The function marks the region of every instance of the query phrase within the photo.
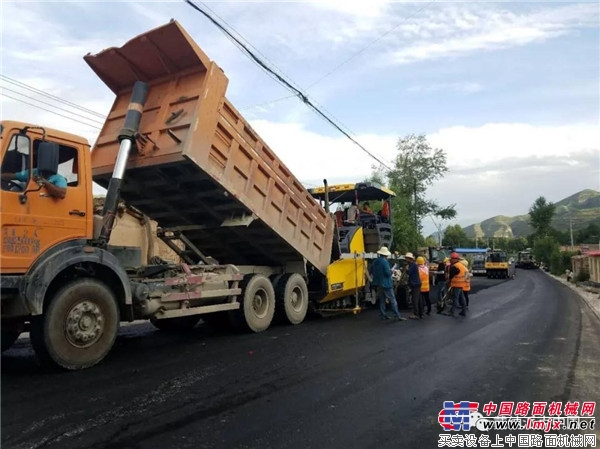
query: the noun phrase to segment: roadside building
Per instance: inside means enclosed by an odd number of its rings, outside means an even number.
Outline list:
[[[590,277],[590,281],[595,283],[600,284],[600,251],[593,251],[588,254],[588,260]]]

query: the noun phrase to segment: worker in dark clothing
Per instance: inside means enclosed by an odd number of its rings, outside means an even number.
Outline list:
[[[414,255],[409,252],[404,255],[405,259],[408,263],[407,270],[409,290],[412,298],[413,310],[413,314],[408,318],[413,319],[420,319],[423,313],[423,303],[421,293],[421,281],[418,267],[415,262]]]
[[[449,266],[449,258],[447,258],[442,261],[440,261],[436,270],[437,274],[436,275],[436,283],[438,287],[437,292],[437,297],[438,303],[442,303],[441,302],[446,293],[446,286],[447,266]]]

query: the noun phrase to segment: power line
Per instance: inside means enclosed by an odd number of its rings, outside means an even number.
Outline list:
[[[41,110],[43,110],[73,121],[86,125],[92,128],[94,128],[98,130],[102,129],[99,127],[76,119],[59,113],[42,107],[28,102],[18,98],[16,98],[6,94],[3,94],[4,97],[9,98],[13,100],[18,101]]]
[[[267,106],[271,104],[277,103],[277,102],[296,97],[296,95],[289,95],[287,96],[278,98],[264,103],[241,107],[237,109],[241,110],[245,110],[253,108],[257,108]]]
[[[399,23],[395,26],[382,34],[378,37],[356,52],[329,71],[315,81],[307,87],[307,91],[309,89],[323,80],[345,65],[353,59],[362,53],[383,38],[391,33],[404,24],[410,19],[414,17],[419,13],[438,0],[432,0],[423,6],[412,14],[405,18]]]
[[[191,0],[183,0],[189,5],[208,19],[216,26],[232,39],[243,52],[271,76],[273,77],[296,95],[315,112],[338,130],[367,154],[372,158],[391,171],[389,166],[359,143],[337,124],[317,107],[313,103],[304,92],[294,86],[279,74],[269,67],[260,59],[245,45],[209,14],[197,5]]]
[[[95,123],[100,125],[104,123],[91,118],[85,117],[79,114],[60,107],[44,101],[35,98],[14,90],[4,87],[0,87],[4,91],[8,91],[20,95],[24,97],[38,102],[57,109],[77,116],[83,119],[88,120]]]
[[[250,47],[265,60],[271,64],[274,67],[282,74],[289,78],[291,83],[296,85],[300,89],[302,88],[296,83],[291,80],[291,77],[282,70],[257,48],[250,42],[246,39],[232,26],[221,17],[204,2],[198,1],[202,5],[214,15],[234,33],[237,35],[238,39],[245,42],[248,47]],[[235,45],[238,42],[233,41]]]
[[[356,52],[319,78],[308,86],[305,90],[309,90],[317,84],[335,72],[383,38],[393,32],[402,25],[437,1],[438,0],[432,0],[423,6],[412,14],[405,18],[395,26],[382,34],[378,37]],[[268,105],[291,97],[284,97],[282,98],[276,99],[259,105],[246,107],[248,108]]]
[[[107,115],[102,114],[69,101],[48,93],[19,81],[2,74],[0,74],[0,78],[1,78],[7,82],[17,86],[34,92],[59,102],[70,106],[74,108],[87,113],[98,117],[104,119]]]

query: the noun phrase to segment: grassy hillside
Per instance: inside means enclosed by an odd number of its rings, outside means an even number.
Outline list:
[[[586,189],[559,201],[555,203],[556,208],[552,226],[558,230],[565,231],[569,229],[570,220],[572,220],[573,230],[578,230],[584,228],[591,223],[600,224],[600,192],[590,189]],[[499,215],[469,226],[464,229],[468,237],[509,237],[517,237],[526,236],[533,231],[528,222],[529,214],[511,217]]]

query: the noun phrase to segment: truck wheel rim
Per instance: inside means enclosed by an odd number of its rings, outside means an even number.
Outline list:
[[[293,310],[297,312],[300,312],[302,308],[303,304],[303,293],[300,287],[295,287],[292,291],[290,297],[290,304]]]
[[[84,348],[92,346],[102,336],[104,325],[104,317],[99,307],[91,301],[84,300],[74,305],[70,310],[67,316],[66,329],[66,335],[69,343],[78,348]]]
[[[261,289],[256,291],[254,295],[252,304],[254,313],[258,318],[262,318],[266,316],[268,311],[268,304],[267,293]]]

